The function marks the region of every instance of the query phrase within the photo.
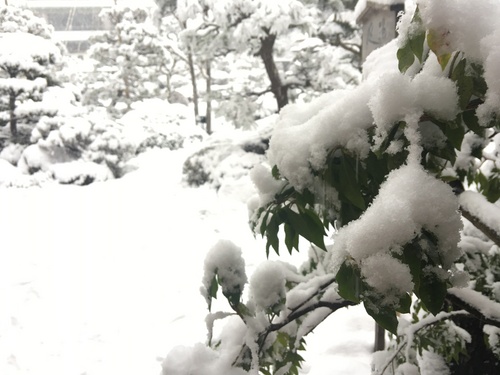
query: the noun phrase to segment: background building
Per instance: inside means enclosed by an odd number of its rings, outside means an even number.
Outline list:
[[[109,25],[104,24],[100,19],[99,14],[103,8],[110,7],[114,5],[139,5],[150,7],[153,11],[156,7],[154,0],[144,0],[140,1],[124,0],[32,0],[28,1],[23,1],[9,2],[18,5],[25,6],[54,26],[55,30],[55,38],[63,42],[70,53],[83,53],[88,49],[89,45],[88,38],[109,28]],[[176,1],[172,0],[174,9]]]

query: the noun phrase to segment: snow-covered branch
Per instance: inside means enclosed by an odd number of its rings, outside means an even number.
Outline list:
[[[471,222],[474,226],[480,230],[491,240],[498,246],[500,247],[500,207],[488,202],[486,198],[481,194],[472,191],[462,192],[459,197],[460,209],[464,217]]]
[[[398,336],[402,338],[402,340],[394,350],[392,354],[385,362],[380,369],[376,368],[372,374],[383,375],[388,369],[391,364],[393,364],[399,354],[406,348],[407,353],[406,354],[408,357],[417,333],[418,333],[424,329],[432,326],[436,324],[449,319],[454,316],[463,315],[467,315],[468,311],[460,310],[461,311],[445,312],[441,312],[434,316],[430,315],[413,324],[407,326],[398,333]]]
[[[447,299],[454,305],[465,310],[472,315],[479,319],[482,323],[494,326],[500,328],[500,303],[494,301],[477,291],[466,288],[461,289],[455,288],[448,289]]]

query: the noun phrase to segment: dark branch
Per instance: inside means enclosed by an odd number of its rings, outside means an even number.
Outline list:
[[[282,328],[288,324],[311,312],[319,308],[329,308],[332,313],[342,308],[349,306],[355,305],[356,304],[350,301],[343,300],[339,302],[332,302],[320,301],[315,304],[308,306],[301,310],[296,311],[290,314],[283,322],[275,324],[271,324],[266,330],[266,332],[273,332],[278,330]]]

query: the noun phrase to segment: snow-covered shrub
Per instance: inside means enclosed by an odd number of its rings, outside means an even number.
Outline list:
[[[251,299],[244,295],[230,296],[231,313],[209,313],[207,323],[235,314],[246,328],[231,337],[232,342],[239,342],[239,351],[232,350],[232,367],[254,374],[297,374],[302,360],[303,339],[329,315],[347,305],[362,304],[370,316],[393,335],[388,350],[376,355],[372,374],[498,374],[500,316],[498,255],[500,246],[499,167],[500,59],[500,5],[489,1],[447,0],[416,0],[417,7],[401,17],[398,40],[374,52],[367,62],[366,80],[354,89],[332,92],[303,105],[290,105],[283,108],[273,130],[267,155],[270,167],[260,166],[251,174],[261,194],[250,202],[252,228],[266,239],[266,251],[301,250],[305,241],[311,244],[310,260],[298,271],[282,266],[282,273],[268,263],[250,281]],[[217,353],[212,357],[228,360],[223,338],[208,341],[208,346]],[[178,362],[179,374],[189,374],[187,367]],[[209,295],[214,298],[218,290],[214,282]],[[327,234],[328,227],[333,231],[333,241]],[[283,292],[281,274],[286,281]],[[393,61],[383,61],[390,54]]]
[[[0,57],[0,128],[9,125],[10,135],[17,143],[27,143],[27,137],[34,123],[43,115],[55,115],[57,108],[43,101],[45,92],[53,79],[54,67],[60,59],[60,50],[52,41],[33,34],[21,32],[0,33],[0,49],[2,53]]]
[[[189,185],[198,186],[205,184],[209,184],[217,189],[221,187],[225,181],[234,181],[249,175],[249,171],[256,165],[262,163],[265,159],[265,153],[268,147],[270,128],[264,126],[261,130],[241,132],[239,138],[234,131],[230,138],[218,138],[215,135],[211,140],[209,139],[206,145],[189,157],[184,164],[183,171],[185,180]]]
[[[88,183],[95,180],[101,180],[113,177],[120,177],[123,173],[123,169],[127,161],[136,154],[136,147],[124,134],[122,125],[108,118],[107,113],[100,112],[68,117],[64,116],[57,116],[52,118],[46,117],[41,119],[32,133],[31,140],[34,144],[25,150],[20,161],[22,170],[26,173],[33,173],[39,170],[50,171],[57,180],[64,183],[75,182],[83,182]],[[69,166],[78,167],[69,178]],[[53,167],[63,163],[69,165]],[[77,177],[78,173],[84,177]],[[85,166],[85,162],[90,164]]]
[[[55,82],[55,67],[61,62],[61,48],[52,39],[53,27],[42,18],[35,16],[31,11],[13,6],[0,7],[0,45],[2,52],[0,63],[0,94],[3,98],[0,102],[0,114],[1,122],[0,126],[4,126],[9,122],[12,135],[17,134],[18,126],[22,127],[24,123],[33,124],[42,115],[56,112],[58,108],[46,103],[41,103],[44,91]],[[29,130],[24,133],[29,134]]]
[[[142,152],[150,148],[167,148],[173,150],[183,147],[188,144],[201,141],[206,137],[206,134],[201,128],[194,125],[192,115],[187,106],[176,103],[172,104],[165,100],[157,99],[147,99],[133,104],[131,110],[121,118],[118,122],[124,125],[124,130],[128,137],[134,141],[138,152]]]

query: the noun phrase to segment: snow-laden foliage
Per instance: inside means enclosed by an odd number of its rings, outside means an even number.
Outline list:
[[[194,125],[191,113],[188,107],[182,104],[174,103],[172,104],[165,100],[157,99],[148,99],[133,104],[131,110],[117,121],[124,125],[124,130],[128,137],[134,140],[136,151],[139,153],[151,148],[165,148],[173,150],[183,147],[190,144],[200,142],[206,137],[206,133],[201,128]]]
[[[33,144],[26,149],[17,165],[23,173],[32,174],[39,171],[48,172],[56,180],[62,183],[73,183],[81,185],[85,185],[95,181],[122,176],[126,161],[136,154],[136,148],[131,140],[126,138],[123,129],[123,125],[117,123],[100,110],[94,113],[69,116],[43,117],[32,132],[31,140]]]
[[[24,9],[13,6],[2,6],[0,9],[0,33],[13,33],[18,32],[27,33],[39,36],[45,39],[51,39],[54,29],[52,25],[50,25],[42,18],[34,16],[33,12],[27,9]]]
[[[123,112],[129,110],[132,102],[147,98],[156,97],[163,94],[167,79],[165,75],[166,69],[171,63],[171,58],[164,46],[146,8],[137,7],[133,8],[118,6],[103,9],[100,15],[104,22],[111,25],[111,29],[102,35],[94,37],[89,52],[90,57],[96,60],[95,69],[85,89],[85,102],[106,106],[112,111]]]
[[[55,80],[55,67],[61,60],[61,51],[51,39],[51,29],[44,20],[34,16],[30,11],[21,10],[15,7],[8,6],[0,8],[0,48],[2,52],[0,56],[0,127],[8,127],[10,134],[5,134],[5,129],[1,129],[2,138],[12,138],[15,142],[26,143],[31,128],[42,115],[54,115],[57,111],[57,107],[43,101],[44,93],[49,85],[53,85]]]
[[[409,9],[400,19],[398,40],[371,54],[366,64],[365,81],[353,89],[335,91],[307,103],[284,106],[275,125],[268,152],[269,163],[254,170],[251,176],[262,193],[249,204],[253,229],[267,239],[266,251],[286,249],[290,252],[311,242],[310,258],[299,271],[281,263],[266,262],[250,279],[249,293],[227,296],[232,312],[210,313],[208,322],[234,315],[240,318],[240,328],[230,337],[214,338],[210,324],[208,345],[212,360],[254,374],[298,374],[305,336],[334,311],[352,304],[362,304],[378,324],[391,332],[393,340],[387,351],[378,353],[373,364],[373,374],[411,374],[428,373],[429,369],[443,373],[470,373],[497,374],[500,362],[498,352],[500,317],[498,257],[500,238],[498,215],[498,109],[499,43],[498,4],[489,1],[473,2],[466,0],[418,0],[416,9]],[[240,351],[228,351],[225,342],[239,343]],[[167,357],[163,369],[165,375],[173,373]],[[233,2],[244,11],[255,4]],[[187,374],[185,365],[177,362],[177,373]],[[216,298],[218,284],[214,282],[210,297]],[[186,359],[195,349],[183,348]],[[239,33],[249,32],[241,26]],[[334,231],[330,239],[327,230]]]
[[[207,109],[214,99],[214,112],[225,117],[239,127],[251,125],[255,120],[281,108],[290,101],[304,101],[316,96],[318,92],[323,92],[336,88],[346,88],[358,83],[360,74],[352,62],[358,60],[359,50],[359,37],[350,11],[345,11],[339,4],[325,5],[320,12],[317,4],[305,4],[299,1],[268,2],[264,1],[243,2],[233,1],[179,1],[176,13],[180,28],[176,35],[171,28],[169,40],[178,39],[180,48],[168,47],[189,66],[196,116],[198,99],[207,102]],[[200,85],[200,76],[205,82]],[[336,27],[325,27],[333,23]],[[225,72],[221,78],[221,70]]]
[[[188,107],[180,104],[171,104],[158,98],[135,103],[127,114],[117,121],[103,108],[86,109],[77,103],[66,103],[59,95],[63,95],[67,99],[71,93],[63,88],[58,95],[53,95],[65,109],[53,117],[43,116],[32,131],[29,146],[11,144],[0,153],[0,160],[5,160],[13,165],[4,168],[7,172],[0,182],[4,186],[24,186],[41,185],[54,181],[64,184],[87,185],[91,183],[121,177],[134,168],[128,162],[137,155],[153,148],[173,150],[197,143],[204,139],[206,133],[193,125]]]
[[[214,188],[219,189],[230,181],[237,181],[243,178],[247,179],[249,184],[248,176],[250,170],[264,161],[269,139],[270,127],[264,122],[256,131],[249,131],[239,132],[239,137],[232,133],[230,137],[222,135],[215,135],[208,139],[206,143],[197,151],[188,157],[183,168],[184,178],[187,184],[194,186],[200,186],[204,184],[208,184]]]

